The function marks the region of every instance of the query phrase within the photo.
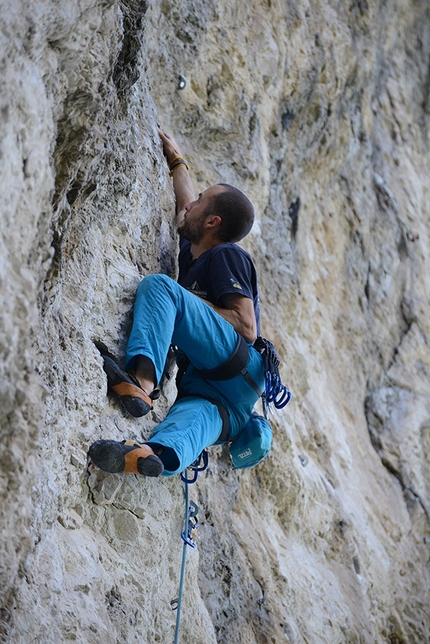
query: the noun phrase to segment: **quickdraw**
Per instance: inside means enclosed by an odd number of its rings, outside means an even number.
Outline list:
[[[189,479],[186,474],[186,470],[183,471],[180,476],[182,481],[187,484],[191,484],[196,482],[199,473],[207,469],[208,468],[209,456],[207,450],[204,450],[200,455],[196,461],[194,461],[188,469],[194,472],[193,478]]]
[[[198,507],[193,501],[189,501],[188,508],[187,526],[186,530],[182,530],[181,535],[182,540],[188,545],[193,548],[195,548],[196,544],[192,536],[192,530],[196,529],[200,524],[197,519]]]
[[[263,410],[266,418],[271,410],[272,402],[276,409],[281,409],[285,407],[291,399],[292,395],[286,386],[282,382],[279,373],[279,369],[280,361],[277,355],[276,350],[273,344],[265,338],[259,337],[254,344],[254,346],[262,356],[264,362],[265,378],[265,390],[262,395]]]

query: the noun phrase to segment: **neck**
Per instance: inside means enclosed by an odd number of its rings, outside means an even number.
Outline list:
[[[193,258],[195,260],[201,255],[208,250],[212,248],[221,243],[223,243],[218,240],[211,240],[205,239],[207,240],[203,240],[197,244],[191,244],[190,251]]]

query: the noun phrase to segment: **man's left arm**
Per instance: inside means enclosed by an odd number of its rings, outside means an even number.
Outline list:
[[[238,333],[244,337],[247,342],[251,343],[255,342],[257,335],[257,326],[255,316],[253,301],[249,298],[243,295],[234,293],[227,293],[221,299],[222,306],[217,306],[206,300],[202,300],[207,304],[232,325]]]

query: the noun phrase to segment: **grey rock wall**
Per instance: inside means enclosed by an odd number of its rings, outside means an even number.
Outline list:
[[[225,448],[212,448],[210,469],[190,491],[199,508],[198,548],[188,552],[180,641],[190,644],[353,643],[419,643],[429,641],[430,451],[430,257],[429,223],[430,11],[427,1],[236,1],[162,2],[81,0],[74,3],[34,0],[0,4],[0,216],[0,498],[0,632],[5,643],[173,642],[175,617],[169,603],[177,596],[181,561],[182,491],[179,479],[151,480],[105,474],[86,464],[86,449],[96,438],[146,438],[174,399],[174,384],[168,380],[152,417],[134,421],[106,396],[106,381],[93,339],[103,339],[122,360],[136,286],[144,275],[160,271],[175,276],[176,239],[173,224],[173,195],[156,130],[158,122],[181,141],[197,190],[220,181],[240,186],[256,205],[257,223],[244,244],[254,257],[259,272],[264,334],[274,340],[282,359],[282,375],[295,395],[288,409],[272,418],[275,434],[272,453],[255,471],[233,471]]]

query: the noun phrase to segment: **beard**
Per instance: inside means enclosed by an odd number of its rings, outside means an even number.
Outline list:
[[[199,244],[203,237],[204,231],[204,221],[206,217],[206,213],[202,213],[199,218],[194,220],[190,220],[186,217],[181,225],[177,229],[179,234],[190,242],[195,245]]]

